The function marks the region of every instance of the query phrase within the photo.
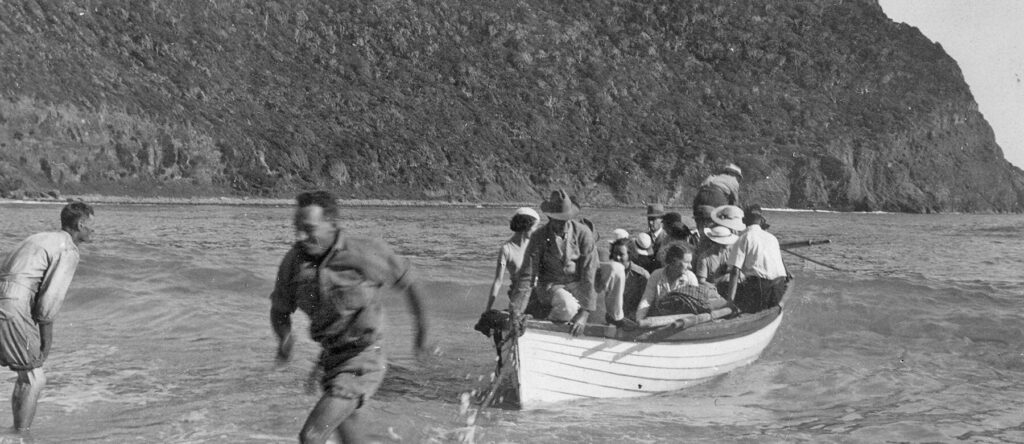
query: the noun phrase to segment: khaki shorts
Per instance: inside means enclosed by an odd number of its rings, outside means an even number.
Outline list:
[[[8,282],[0,281],[0,364],[17,371],[31,370],[42,366],[43,362],[40,347],[39,327],[32,317],[31,310],[32,291],[21,285]]]
[[[527,306],[526,313],[531,315],[536,319],[544,319],[563,322],[571,320],[577,313],[581,307],[578,295],[583,294],[584,290],[581,284],[577,282],[566,284],[541,284],[534,288],[529,305]]]
[[[333,361],[329,355],[321,356],[321,365],[324,366],[325,375],[321,382],[325,394],[335,397],[350,399],[359,399],[359,407],[377,391],[383,380],[386,368],[386,357],[380,346],[373,345],[355,355],[328,368],[325,364]]]

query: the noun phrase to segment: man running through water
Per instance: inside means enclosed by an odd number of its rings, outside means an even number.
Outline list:
[[[271,298],[271,324],[279,341],[277,357],[279,361],[289,360],[294,342],[291,329],[291,314],[300,309],[310,317],[310,336],[323,347],[318,365],[323,374],[321,382],[324,394],[309,415],[300,433],[300,443],[324,443],[333,436],[346,443],[363,442],[357,411],[380,386],[385,372],[386,358],[380,345],[384,320],[383,298],[388,292],[397,291],[406,297],[415,322],[415,348],[419,357],[424,349],[427,327],[421,301],[422,292],[410,273],[408,261],[398,256],[381,240],[342,236],[338,222],[340,213],[335,196],[325,190],[299,194],[294,217],[296,241],[281,263]]]

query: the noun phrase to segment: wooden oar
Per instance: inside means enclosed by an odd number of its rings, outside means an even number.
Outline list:
[[[836,271],[847,271],[837,267],[812,259],[802,255],[798,254],[786,249],[781,250],[785,252],[807,261],[826,267],[832,269]]]
[[[786,249],[804,247],[823,244],[827,244],[831,242],[829,239],[813,240],[809,239],[809,240],[794,241],[788,242],[784,242],[780,243],[780,248],[785,250]]]
[[[681,330],[687,329],[699,324],[705,323],[717,319],[732,315],[734,312],[732,307],[726,307],[713,310],[709,313],[695,314],[686,314],[684,318],[676,315],[656,316],[651,318],[676,318],[663,325],[656,327],[652,330],[637,335],[634,339],[636,341],[654,341],[663,339]]]

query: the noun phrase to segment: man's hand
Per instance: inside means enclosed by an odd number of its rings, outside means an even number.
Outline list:
[[[584,332],[589,315],[589,312],[584,309],[580,309],[580,310],[573,318],[568,324],[570,328],[570,332],[573,337],[578,337]]]
[[[276,358],[278,364],[286,362],[290,359],[295,340],[293,335],[289,332],[279,341]]]

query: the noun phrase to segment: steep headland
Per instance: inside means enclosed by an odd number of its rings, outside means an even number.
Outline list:
[[[890,21],[874,0],[757,1],[599,0],[582,2],[542,0],[346,1],[304,0],[290,1],[218,0],[209,2],[9,0],[0,5],[0,196],[84,193],[148,196],[287,196],[299,189],[327,187],[347,198],[416,199],[455,201],[537,201],[552,188],[572,189],[585,204],[631,204],[654,200],[685,207],[701,179],[720,163],[733,160],[746,170],[742,200],[771,206],[923,212],[1024,210],[1024,172],[1005,161],[954,60],[915,28]]]

